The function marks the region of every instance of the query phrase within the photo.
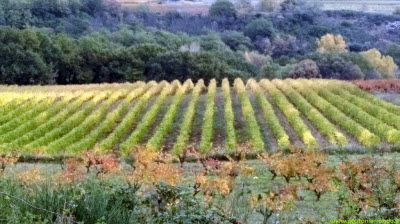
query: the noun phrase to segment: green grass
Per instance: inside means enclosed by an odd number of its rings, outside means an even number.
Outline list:
[[[299,190],[298,194],[301,199],[295,203],[295,207],[280,214],[279,219],[279,223],[302,223],[298,220],[310,221],[314,223],[324,223],[329,222],[329,219],[336,219],[336,212],[335,203],[338,192],[331,192],[323,195],[318,203],[314,194],[309,191]],[[247,209],[243,199],[249,199],[252,194],[262,193],[280,186],[284,185],[285,181],[283,177],[279,176],[271,181],[272,174],[266,170],[266,165],[258,160],[250,160],[245,162],[250,166],[254,168],[254,173],[246,177],[239,176],[236,180],[235,185],[235,190],[230,197],[224,198],[219,198],[217,203],[236,203],[236,208],[242,216]],[[189,185],[193,184],[196,174],[202,170],[202,165],[199,163],[184,163],[182,178]],[[359,159],[365,156],[371,156],[368,154],[361,154],[357,155],[330,155],[328,158],[328,165],[335,166],[343,159],[347,157],[354,160]],[[41,171],[42,175],[53,175],[61,170],[60,164],[40,164],[39,162],[38,166]],[[24,171],[33,167],[34,163],[20,163],[5,170],[7,176]],[[377,158],[387,160],[385,161],[394,160],[400,166],[400,153],[388,153],[383,155],[371,155]],[[254,212],[250,214],[248,223],[258,223],[262,222],[262,218],[259,213]],[[294,178],[290,181],[293,183],[305,183],[305,179],[299,180]],[[245,193],[243,197],[239,198],[241,191]]]

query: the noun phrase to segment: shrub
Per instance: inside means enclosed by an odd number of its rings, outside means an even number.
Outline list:
[[[320,75],[319,69],[316,63],[313,61],[309,59],[306,59],[299,62],[299,63],[293,66],[291,72],[290,70],[289,77],[292,78],[321,78],[321,73]]]
[[[257,51],[254,51],[250,52],[245,52],[244,55],[245,60],[249,63],[253,64],[258,67],[260,68],[269,60],[271,60],[269,56],[262,55],[256,52]]]
[[[263,18],[259,18],[252,21],[246,26],[244,32],[246,36],[250,37],[253,41],[257,39],[257,37],[267,37],[271,39],[272,38],[275,36],[275,29],[272,23],[269,21]]]
[[[167,80],[171,81],[176,79],[183,80],[190,78],[196,81],[200,79],[204,79],[208,81],[213,78],[220,79],[227,75],[229,68],[226,63],[211,53],[197,53],[168,51],[160,54],[148,62],[145,70],[146,78],[150,80]]]
[[[357,79],[361,79],[365,77],[358,65],[356,65],[341,56],[341,54],[317,54],[319,53],[308,56],[307,58],[314,60],[317,64],[321,74],[322,78],[326,78],[343,79],[348,80]]]
[[[59,222],[66,223],[233,223],[235,218],[223,213],[222,209],[207,204],[193,195],[193,189],[186,186],[173,186],[163,182],[156,183],[153,188],[138,196],[141,186],[129,183],[122,178],[101,179],[91,178],[69,184],[37,183],[31,186],[26,186],[17,180],[9,178],[0,180],[0,186],[4,194],[11,195],[13,199],[5,196],[0,197],[0,209],[8,221],[19,223],[55,223]],[[30,205],[14,198],[27,200]]]
[[[315,25],[311,27],[310,28],[308,34],[309,35],[312,37],[314,37],[318,38],[330,32],[330,29],[325,25]]]
[[[339,55],[339,56],[345,60],[352,62],[353,64],[358,66],[365,75],[364,79],[365,78],[374,78],[372,77],[380,78],[380,74],[376,71],[375,67],[370,63],[370,61],[361,55],[357,53],[353,52],[349,52],[347,53],[343,53]]]
[[[299,48],[297,44],[297,38],[291,35],[278,35],[272,42],[270,51],[273,57],[290,56],[288,57],[294,56],[298,54]]]
[[[223,41],[218,33],[214,32],[208,32],[204,35],[201,35],[199,38],[199,43],[202,50],[207,51],[218,51],[220,52],[229,50],[229,49],[225,43]]]
[[[264,78],[271,79],[278,78],[282,78],[280,71],[280,67],[279,64],[275,63],[271,60],[265,63],[262,68],[262,77]]]
[[[255,49],[262,53],[269,53],[270,50],[271,52],[271,43],[270,39],[266,37],[264,38],[259,37],[253,42]]]
[[[261,69],[262,70],[261,75],[262,78],[273,79],[277,78],[278,79],[282,78],[286,78],[289,73],[291,70],[292,65],[291,64],[287,64],[284,66],[282,66],[275,62],[271,60],[270,60],[266,62]]]
[[[383,78],[391,78],[395,77],[398,67],[391,56],[384,56],[376,49],[372,49],[365,52],[361,52],[360,54],[367,58],[374,66],[377,70],[379,72],[380,72]]]
[[[140,44],[131,47],[127,49],[130,53],[131,54],[138,58],[145,63],[146,63],[151,59],[155,57],[160,53],[166,52],[167,51],[166,48],[156,44]]]
[[[236,17],[236,13],[237,13],[233,4],[228,0],[219,0],[212,4],[209,10],[209,15],[214,18],[223,17],[227,18]]]
[[[392,57],[394,61],[396,64],[400,64],[400,45],[398,44],[392,43],[388,45],[386,49],[386,54]]]
[[[327,34],[323,36],[322,36],[320,40],[317,40],[318,49],[316,50],[320,53],[340,53],[347,52],[346,45],[346,43],[341,35],[336,35],[336,36],[331,34]]]
[[[232,31],[226,31],[221,34],[222,41],[233,50],[235,51],[240,50],[247,50],[250,48],[252,48],[252,44],[250,39],[243,34],[242,32]]]

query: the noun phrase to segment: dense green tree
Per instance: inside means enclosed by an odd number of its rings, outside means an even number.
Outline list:
[[[144,62],[145,63],[149,62],[151,59],[155,57],[159,54],[167,51],[167,49],[166,48],[156,44],[142,44],[134,46],[133,46],[129,48],[128,49],[129,52],[137,58]]]
[[[293,66],[291,72],[290,70],[289,77],[292,78],[321,78],[321,75],[319,69],[317,65],[314,61],[309,59],[306,59],[299,62],[295,65]]]
[[[29,2],[25,0],[4,0],[0,1],[0,22],[4,25],[16,27],[21,28],[25,27],[31,23],[33,18],[32,19],[32,14],[30,8]]]
[[[214,4],[213,3],[209,9],[209,14],[210,16],[215,18],[219,17],[223,17],[227,18],[236,17],[236,10],[233,4],[228,0],[217,0]]]
[[[252,21],[245,27],[244,34],[249,37],[254,41],[258,38],[262,38],[267,37],[271,39],[272,38],[276,35],[276,32],[272,23],[269,21],[263,18],[259,18]]]
[[[371,63],[371,62],[361,55],[357,53],[353,52],[349,52],[341,54],[340,53],[340,57],[347,61],[351,62],[359,67],[365,76],[364,78],[379,78],[381,77],[379,73]]]
[[[222,41],[227,45],[233,50],[235,51],[239,50],[246,51],[244,50],[248,50],[253,47],[252,46],[251,40],[247,37],[241,32],[233,31],[226,31],[221,34]]]
[[[400,65],[400,45],[398,44],[392,43],[388,45],[386,49],[386,54],[392,57],[397,65]]]
[[[279,79],[286,78],[288,77],[289,73],[292,69],[292,64],[287,64],[283,66],[277,63],[272,60],[268,60],[263,66],[261,70],[261,78],[275,79],[275,78]]]
[[[84,69],[82,69],[90,75],[87,76],[92,77],[91,81],[96,83],[105,82],[135,81],[141,78],[140,72],[143,70],[143,65],[140,59],[135,58],[134,54],[118,45],[112,43],[107,39],[97,34],[86,36],[80,39],[79,40],[79,47],[81,56],[85,62]]]
[[[60,18],[69,16],[71,13],[71,11],[68,4],[68,1],[64,1],[44,0],[31,0],[31,3],[30,10],[33,16],[37,17],[41,17],[44,20],[53,20],[56,18]]]
[[[171,81],[175,79],[184,80],[190,78],[195,81],[201,79],[210,80],[213,78],[220,80],[226,76],[230,76],[234,71],[230,69],[228,65],[210,53],[201,53],[179,52],[167,51],[169,52],[162,53],[158,55],[149,62],[146,68],[146,76],[148,79],[163,80],[167,80]]]
[[[51,62],[53,55],[52,43],[47,34],[30,29],[20,31],[16,29],[8,27],[0,27],[0,53],[0,76],[3,83],[12,84],[45,84],[51,82],[52,76],[53,65]]]
[[[65,35],[60,35],[53,36],[53,42],[56,54],[58,54],[56,59],[55,68],[57,72],[56,79],[57,83],[61,84],[78,83],[87,83],[91,81],[91,77],[89,71],[84,71],[83,68],[85,63],[83,59],[80,54],[81,50],[80,50],[76,40],[74,40]]]
[[[341,56],[341,54],[331,54],[327,53],[323,54],[316,53],[308,56],[306,56],[316,62],[320,71],[322,78],[329,78],[349,80],[356,79],[361,79],[365,77],[365,74],[361,70],[359,66],[352,63],[352,62]]]

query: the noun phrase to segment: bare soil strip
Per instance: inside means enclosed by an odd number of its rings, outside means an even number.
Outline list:
[[[174,95],[170,95],[164,100],[163,104],[155,118],[154,122],[151,125],[148,129],[147,133],[144,135],[140,141],[141,144],[146,144],[147,142],[153,135],[156,131],[157,128],[160,124],[167,111],[169,106],[172,102]]]
[[[292,127],[289,123],[284,114],[281,112],[276,104],[269,94],[265,90],[264,92],[268,101],[269,101],[273,108],[275,113],[286,132],[289,137],[290,141],[292,145],[300,147],[304,147],[305,146]]]
[[[183,98],[179,106],[179,108],[174,119],[174,121],[172,127],[170,131],[165,137],[164,143],[162,147],[163,147],[163,150],[168,151],[172,148],[179,133],[180,125],[182,121],[187,108],[191,97],[191,92],[193,91],[189,91]]]
[[[190,137],[188,142],[188,146],[193,146],[197,149],[201,148],[200,147],[201,135],[202,131],[202,127],[204,116],[206,106],[207,98],[207,92],[203,92],[199,97],[197,103],[194,118],[191,129]]]
[[[307,118],[304,114],[301,113],[300,116],[303,121],[307,126],[316,140],[317,140],[318,144],[323,148],[332,146],[332,145],[315,127]]]
[[[232,107],[234,115],[234,124],[236,137],[237,143],[241,144],[246,143],[248,143],[250,139],[248,134],[246,122],[245,122],[240,103],[238,95],[234,89],[235,88],[231,88],[231,93]]]
[[[135,129],[151,106],[153,105],[156,100],[158,96],[158,95],[151,97],[147,102],[146,104],[142,109],[138,117],[137,117],[127,133],[124,134],[116,145],[111,149],[116,150],[120,149],[119,148],[119,145],[125,141],[132,133]]]
[[[261,109],[253,92],[251,91],[247,91],[248,94],[254,110],[263,139],[266,149],[268,152],[276,150],[278,147],[277,142],[272,133],[269,127],[264,118],[262,109]]]
[[[217,88],[216,96],[215,99],[214,120],[214,125],[213,123],[214,131],[214,135],[212,143],[212,149],[210,150],[215,150],[220,151],[221,149],[225,149],[226,134],[225,125],[224,103],[224,100],[223,93],[221,89],[222,88]]]

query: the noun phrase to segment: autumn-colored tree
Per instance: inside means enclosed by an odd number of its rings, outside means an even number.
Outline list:
[[[318,47],[317,50],[320,53],[342,53],[347,52],[347,46],[345,41],[341,35],[325,34],[327,35],[322,36],[317,42]]]
[[[375,181],[380,181],[377,179],[373,179],[374,174],[375,170],[374,167],[377,163],[370,157],[364,157],[356,161],[353,161],[349,159],[345,160],[338,165],[339,176],[341,183],[346,187],[340,191],[342,191],[342,197],[339,197],[338,206],[339,215],[343,218],[360,217],[360,213],[366,210],[371,207],[375,207],[377,203],[373,194],[375,185],[372,183]]]
[[[229,161],[222,164],[218,161],[208,158],[201,161],[205,170],[199,173],[196,177],[194,188],[194,195],[197,195],[198,193],[202,193],[205,201],[208,202],[217,194],[227,195],[230,194],[232,189],[234,185],[235,179],[240,174],[244,176],[251,174],[254,171],[252,167],[246,165],[246,163],[244,159],[237,161],[228,156]],[[209,176],[205,175],[209,174]]]
[[[359,53],[362,55],[370,61],[371,63],[382,76],[384,78],[394,78],[396,74],[398,67],[394,61],[392,57],[382,55],[378,50],[374,48],[364,52]]]
[[[273,175],[273,180],[278,175],[282,175],[289,185],[291,178],[298,177],[299,179],[303,178],[307,179],[307,183],[301,185],[306,189],[314,192],[318,201],[324,193],[336,190],[335,189],[332,184],[332,180],[335,178],[334,169],[327,165],[327,156],[321,152],[316,150],[303,150],[295,148],[292,148],[289,154],[278,153],[271,155],[263,154],[261,158],[268,166],[270,171]]]
[[[335,172],[334,168],[329,167],[327,163],[327,156],[319,151],[315,150],[298,150],[293,156],[298,159],[296,164],[294,164],[298,166],[295,168],[297,176],[306,178],[308,183],[303,186],[308,190],[314,192],[317,198],[317,201],[319,201],[322,195],[328,192],[334,191],[335,189],[332,182],[335,177]]]
[[[297,191],[298,186],[289,184],[279,188],[272,191],[267,192],[263,194],[254,195],[251,201],[251,205],[256,211],[262,215],[264,219],[263,223],[266,223],[270,219],[272,215],[289,209],[294,206],[293,202],[298,200]]]
[[[18,160],[19,156],[9,155],[3,155],[1,156],[0,157],[0,173],[4,173],[5,169],[10,165],[11,165],[15,164]]]
[[[292,68],[289,74],[289,77],[292,78],[321,78],[321,75],[319,69],[315,61],[308,59],[306,59],[299,62],[295,65]]]
[[[160,181],[163,181],[171,185],[176,185],[180,181],[182,170],[171,163],[171,159],[168,155],[157,152],[149,148],[138,146],[133,149],[132,154],[133,159],[134,163],[132,167],[132,171],[130,175],[126,176],[127,180],[136,184],[145,185],[153,185]]]
[[[89,172],[91,167],[94,167],[96,171],[96,175],[102,177],[109,173],[116,173],[120,171],[121,170],[121,166],[119,162],[120,160],[113,154],[96,154],[90,151],[88,151],[81,157],[83,161],[83,163],[87,170],[87,172]]]
[[[253,64],[258,67],[261,68],[266,62],[271,60],[271,57],[260,54],[258,52],[254,51],[248,52],[247,51],[244,53],[244,57],[247,62]]]
[[[83,179],[85,173],[83,169],[82,169],[84,166],[84,161],[79,159],[80,158],[68,158],[63,161],[64,168],[61,172],[60,176],[63,182],[69,183],[75,181]]]
[[[305,171],[309,169],[313,165],[311,160],[310,162],[306,157],[306,153],[300,149],[292,148],[289,153],[285,155],[281,152],[276,153],[271,155],[264,153],[260,157],[268,166],[270,171],[273,175],[272,180],[278,175],[282,175],[285,179],[287,183],[290,183],[290,179],[296,177],[296,176],[300,178],[301,176],[306,174]]]
[[[34,165],[33,167],[26,170],[22,172],[16,174],[17,179],[18,179],[25,185],[30,185],[35,184],[43,180],[40,170],[38,167],[39,166]]]

